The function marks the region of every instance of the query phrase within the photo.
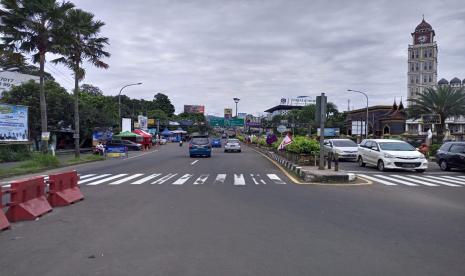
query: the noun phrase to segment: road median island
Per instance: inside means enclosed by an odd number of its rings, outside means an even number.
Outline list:
[[[262,148],[251,145],[247,145],[253,150],[267,158],[280,168],[294,183],[299,184],[328,185],[354,186],[367,185],[372,184],[371,182],[364,179],[357,178],[355,174],[342,171],[336,171],[328,169],[320,170],[315,166],[301,166],[293,163],[282,156],[267,148]]]

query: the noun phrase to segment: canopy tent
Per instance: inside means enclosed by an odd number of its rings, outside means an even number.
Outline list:
[[[183,140],[183,136],[188,133],[186,132],[188,131],[185,131],[180,128],[176,129],[178,130],[174,130],[172,131],[173,135],[172,140],[174,142],[178,142],[182,140]]]
[[[161,133],[161,135],[166,136],[172,136],[173,134],[174,133],[167,128],[165,128]]]
[[[139,142],[143,141],[143,136],[139,135],[135,133],[133,133],[129,131],[125,131],[115,135],[113,135],[113,139],[118,140],[123,139],[132,141]]]
[[[132,132],[134,133],[142,136],[143,138],[143,142],[144,148],[148,148],[152,146],[152,136],[151,134],[144,131],[145,130],[137,129],[136,129]]]

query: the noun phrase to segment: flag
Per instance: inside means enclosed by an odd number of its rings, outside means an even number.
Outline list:
[[[284,150],[286,146],[292,143],[293,142],[292,135],[289,133],[288,133],[281,143],[278,148],[278,150]]]

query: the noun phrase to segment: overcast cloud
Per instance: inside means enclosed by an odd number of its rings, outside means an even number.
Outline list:
[[[321,92],[327,93],[329,100],[336,103],[340,110],[347,110],[347,100],[351,98],[351,107],[359,108],[364,106],[364,99],[361,95],[348,93],[346,89],[357,89],[369,92],[371,104],[391,104],[395,97],[407,97],[407,49],[411,39],[411,33],[420,22],[423,14],[435,30],[439,49],[439,61],[438,78],[465,77],[465,6],[463,0],[440,1],[432,0],[411,1],[407,0],[379,1],[314,1],[277,0],[247,1],[232,0],[194,1],[168,0],[164,1],[122,0],[103,1],[93,0],[73,0],[76,6],[95,14],[97,18],[104,21],[103,35],[109,37],[111,45],[107,49],[112,55],[108,61],[111,69],[103,70],[86,66],[88,71],[85,82],[98,86],[108,95],[115,95],[123,85],[134,82],[143,82],[142,86],[129,87],[123,93],[134,98],[151,99],[156,92],[167,93],[175,106],[177,112],[181,112],[184,104],[204,104],[208,114],[221,115],[224,107],[234,107],[233,97],[240,97],[239,112],[257,113],[279,103],[279,99],[303,95],[314,97]],[[72,88],[72,78],[67,68],[48,66],[49,70],[64,87]]]

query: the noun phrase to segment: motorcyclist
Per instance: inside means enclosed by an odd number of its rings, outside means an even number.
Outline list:
[[[179,142],[179,146],[182,147],[183,143],[183,142],[182,138]]]

